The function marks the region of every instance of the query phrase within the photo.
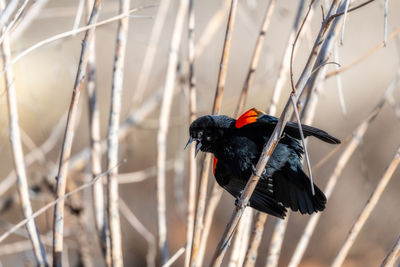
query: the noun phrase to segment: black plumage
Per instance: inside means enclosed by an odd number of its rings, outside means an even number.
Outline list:
[[[189,143],[196,140],[196,154],[199,150],[214,154],[214,173],[217,183],[237,199],[240,195],[252,173],[260,157],[263,147],[270,137],[279,119],[263,113],[255,109],[250,109],[237,120],[221,115],[209,115],[200,117],[191,124]],[[318,187],[314,185],[316,195],[312,194],[308,176],[304,173],[301,162],[302,155],[304,151],[298,140],[300,136],[298,125],[293,122],[288,122],[284,130],[284,136],[279,142],[272,155],[250,200],[250,206],[260,211],[282,218],[286,215],[286,208],[290,208],[294,211],[299,211],[303,214],[316,212],[324,210],[326,203],[326,197]],[[304,137],[314,136],[323,141],[334,144],[341,142],[322,130],[306,125],[302,125]]]

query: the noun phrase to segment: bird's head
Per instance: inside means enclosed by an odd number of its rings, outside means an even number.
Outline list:
[[[189,131],[190,137],[187,144],[186,144],[185,148],[194,141],[196,141],[196,150],[195,154],[196,156],[199,150],[206,152],[214,153],[216,148],[215,143],[219,141],[224,135],[229,128],[234,124],[235,120],[226,116],[220,115],[208,115],[197,118],[190,126]]]

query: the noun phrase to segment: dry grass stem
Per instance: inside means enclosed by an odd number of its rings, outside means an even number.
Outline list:
[[[342,79],[340,74],[336,75],[337,86],[339,97],[340,103],[342,110],[343,114],[346,115],[347,113],[347,109],[345,103],[343,89]],[[339,59],[339,49],[338,45],[335,45],[334,52],[334,59],[336,63],[340,62]],[[340,65],[336,65],[336,70],[340,69]]]
[[[132,101],[134,106],[135,106],[142,101],[144,91],[146,90],[150,76],[152,75],[151,71],[156,54],[157,49],[157,45],[159,45],[161,35],[163,26],[164,26],[167,15],[168,8],[170,4],[170,0],[161,1],[156,14],[152,30],[149,38],[149,42],[147,46],[143,62],[143,64],[139,73],[138,80],[134,93]]]
[[[15,11],[14,18],[3,28],[2,26],[2,32],[0,38],[0,44],[3,43],[4,40],[8,35],[10,31],[14,26],[17,21],[21,19],[21,16],[25,10],[30,0],[25,0],[16,12]]]
[[[190,263],[193,239],[194,227],[195,212],[196,204],[196,187],[197,165],[195,157],[195,146],[193,145],[189,147],[189,180],[188,197],[187,220],[186,246],[185,261],[184,266],[188,267]],[[196,82],[194,69],[195,51],[195,21],[194,4],[194,0],[190,0],[188,8],[188,52],[189,74],[188,81],[189,79],[189,123],[193,122],[196,117]]]
[[[393,86],[391,84],[388,88],[384,96],[378,103],[369,115],[361,123],[356,129],[353,133],[353,136],[339,158],[336,166],[332,174],[329,179],[324,191],[327,199],[329,200],[338,179],[342,173],[343,170],[349,161],[355,150],[359,145],[362,139],[370,124],[380,111],[387,97],[392,90]],[[304,231],[289,263],[288,267],[297,267],[300,262],[309,243],[311,237],[319,220],[321,213],[313,214],[308,222]]]
[[[7,94],[7,101],[9,124],[9,137],[13,157],[13,161],[17,178],[17,188],[23,215],[26,218],[30,218],[32,214],[32,208],[29,196],[29,191],[21,140],[21,136],[18,119],[18,108],[16,90],[14,82],[14,75],[11,67],[5,72],[5,86]],[[46,254],[34,219],[30,219],[27,223],[26,228],[30,238],[37,265],[40,266],[48,266]],[[1,45],[2,54],[4,65],[8,64],[11,58],[11,50],[7,33],[3,31],[3,41]],[[3,9],[5,5],[4,0],[0,1],[0,8]]]
[[[89,55],[87,69],[87,81],[86,85],[87,89],[89,106],[90,156],[90,162],[92,177],[93,178],[97,176],[101,173],[101,162],[102,154],[101,156],[100,131],[100,114],[97,96],[97,80],[96,73],[97,69],[96,65],[95,44],[95,37],[94,35],[89,44]],[[98,238],[103,255],[106,255],[106,248],[107,244],[106,235],[106,222],[104,196],[104,190],[101,181],[98,182],[93,185],[93,211],[95,218],[95,224]],[[92,5],[93,7],[94,0],[89,0],[86,2],[89,15]]]
[[[178,56],[179,46],[181,42],[185,16],[188,9],[189,0],[181,0],[178,8],[171,40],[168,63],[164,91],[160,112],[159,127],[157,137],[157,165],[158,169],[157,180],[157,203],[158,225],[158,240],[159,250],[161,257],[161,264],[164,264],[168,259],[167,233],[166,210],[166,190],[165,186],[166,172],[165,167],[166,167],[167,137],[170,113],[177,72]]]
[[[394,266],[400,255],[400,235],[392,248],[386,256],[383,262],[382,261],[381,267],[390,267]]]
[[[362,228],[379,200],[382,194],[390,180],[400,161],[400,146],[399,146],[392,160],[385,170],[378,184],[374,190],[371,194],[367,202],[362,211],[353,225],[344,243],[340,249],[332,264],[333,267],[338,267],[342,265],[349,251]]]
[[[57,178],[56,198],[61,198],[65,193],[69,161],[74,134],[75,123],[81,91],[82,89],[88,61],[88,55],[87,44],[91,39],[94,33],[94,28],[87,31],[82,45],[80,60],[74,85],[71,103],[68,115],[68,118],[60,157],[59,168]],[[63,237],[64,219],[64,202],[62,199],[60,202],[56,203],[54,211],[53,232],[53,266],[62,266]],[[100,6],[101,0],[96,0],[94,5],[92,11],[88,24],[89,25],[96,22]]]
[[[289,71],[290,67],[290,59],[296,55],[297,49],[293,49],[293,44],[300,26],[301,18],[304,9],[305,1],[303,0],[299,2],[294,22],[292,27],[286,44],[286,48],[283,55],[280,65],[277,78],[274,85],[273,90],[272,96],[267,110],[267,114],[275,115],[277,111],[277,107],[282,91],[284,85],[288,76]],[[314,13],[311,9],[308,15],[309,19],[304,22],[303,27],[304,31],[307,32],[308,26]]]
[[[192,250],[191,254],[191,266],[200,266],[198,262],[203,260],[199,258],[200,241],[202,240],[202,233],[204,222],[204,215],[206,199],[208,179],[208,175],[211,161],[211,154],[207,153],[204,159],[200,176],[200,184],[194,229]],[[232,39],[233,31],[236,15],[238,0],[231,0],[230,9],[226,28],[222,54],[219,67],[219,71],[215,96],[212,110],[212,114],[219,114],[221,107],[223,93],[226,81],[226,76]]]
[[[239,102],[237,107],[235,113],[234,117],[240,116],[243,112],[244,107],[245,105],[245,101],[247,98],[248,91],[254,79],[254,75],[257,67],[263,46],[266,33],[271,21],[272,15],[274,11],[276,3],[276,0],[270,0],[266,10],[261,28],[256,42],[248,72],[239,98]]]
[[[350,1],[351,0],[344,0],[346,1],[345,8],[343,12],[344,12],[343,19],[342,29],[340,39],[340,45],[343,45],[344,39],[344,35],[345,29],[347,18],[348,12]]]
[[[284,237],[287,226],[288,221],[290,216],[290,212],[288,212],[286,218],[282,220],[283,219],[277,219],[272,237],[269,250],[268,257],[266,263],[266,267],[274,267],[278,265],[278,262],[283,242],[283,237]]]
[[[172,265],[184,252],[185,251],[185,247],[180,248],[167,262],[166,262],[161,266],[163,267],[168,267]]]
[[[79,0],[79,2],[76,13],[74,23],[72,28],[73,30],[77,30],[78,28],[82,17],[83,11],[85,7],[85,1],[83,0]],[[93,1],[88,1],[91,2]],[[88,2],[87,3],[88,5]]]
[[[389,4],[389,0],[385,0],[384,7],[384,30],[383,43],[385,47],[387,43],[388,23],[388,14]]]
[[[268,216],[268,214],[257,211],[256,213],[255,220],[252,231],[249,243],[249,247],[248,247],[244,263],[243,262],[243,267],[251,267],[255,266],[256,261],[258,254],[258,249],[262,239],[263,229],[264,231],[264,226]]]
[[[118,136],[122,98],[122,94],[124,74],[124,67],[126,51],[128,31],[129,21],[129,17],[120,18],[118,25],[114,61],[111,94],[111,103],[107,141],[107,167],[110,168],[116,165],[118,161],[119,140]],[[110,246],[107,245],[107,251],[106,256],[111,255],[111,262],[105,262],[109,266],[123,266],[122,243],[118,205],[119,199],[117,175],[118,175],[118,168],[115,168],[109,172],[107,182],[107,221],[109,230]],[[119,0],[120,6],[119,13],[127,15],[130,7],[130,0]]]
[[[382,48],[386,46],[382,43],[379,43],[364,54],[352,62],[334,71],[328,73],[325,77],[325,79],[329,78],[345,71],[360,63],[369,57],[377,52]],[[395,37],[400,34],[400,27],[399,27],[388,36],[387,41],[386,43],[390,41]]]
[[[156,246],[156,241],[154,236],[139,220],[130,209],[126,203],[120,198],[119,201],[119,208],[121,212],[122,215],[124,216],[131,226],[137,230],[139,234],[141,234],[146,241],[148,245],[148,249],[146,257],[146,263],[148,267],[154,267],[155,265],[155,261],[157,253]]]
[[[252,224],[253,210],[251,209],[245,209],[242,220],[238,223],[238,228],[235,235],[231,251],[231,255],[228,266],[231,267],[242,266],[244,262],[246,250],[248,246],[249,242],[251,225]]]
[[[135,183],[144,181],[152,177],[157,175],[157,166],[153,166],[148,168],[141,170],[129,173],[122,173],[118,174],[118,178],[117,180],[119,184]],[[168,171],[174,169],[175,159],[171,159],[166,161],[166,171]]]

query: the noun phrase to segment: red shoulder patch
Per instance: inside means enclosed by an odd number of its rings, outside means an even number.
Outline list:
[[[218,160],[214,155],[213,162],[213,174],[215,175],[216,166],[218,161]]]
[[[240,128],[248,124],[250,124],[256,122],[259,117],[265,114],[264,112],[259,110],[255,108],[252,108],[246,112],[238,118],[235,124],[236,128]]]

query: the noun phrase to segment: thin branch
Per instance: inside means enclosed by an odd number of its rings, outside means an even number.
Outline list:
[[[129,22],[129,17],[120,18],[118,25],[114,61],[111,94],[111,103],[107,141],[107,163],[108,169],[115,165],[118,161],[118,151],[119,149],[118,136],[122,98],[122,94],[124,74],[124,67],[126,51]],[[119,198],[117,177],[118,173],[118,168],[115,168],[109,172],[107,182],[107,219],[109,231],[110,246],[107,245],[107,251],[106,255],[111,255],[111,263],[107,262],[107,266],[123,266],[122,245],[119,212],[118,206]],[[120,0],[119,14],[128,14],[130,6],[130,0]]]
[[[25,10],[30,0],[25,0],[20,7],[16,12],[12,21],[11,20],[5,28],[4,28],[0,37],[0,44],[3,43],[4,39],[5,39],[9,32],[14,26],[16,22],[20,19],[22,14]]]
[[[161,266],[163,267],[168,267],[172,265],[185,251],[185,247],[180,248],[167,262],[166,262]]]
[[[250,235],[249,235],[251,223],[253,215],[253,209],[246,209],[243,216],[242,220],[239,222],[237,231],[235,235],[233,243],[229,262],[228,266],[231,267],[242,266],[245,258],[246,249],[247,249],[249,242]]]
[[[393,267],[400,255],[400,235],[392,248],[386,256],[383,262],[382,261],[381,267]]]
[[[384,9],[384,32],[383,43],[385,47],[387,44],[388,22],[388,12],[389,0],[385,0]]]
[[[189,149],[189,178],[188,201],[187,220],[186,247],[185,260],[184,267],[189,267],[192,249],[194,229],[195,212],[196,204],[196,187],[197,165],[195,157],[195,146],[191,145]],[[195,21],[194,4],[194,0],[190,0],[188,8],[188,52],[189,74],[188,81],[189,79],[189,123],[191,123],[195,120],[196,116],[196,82],[194,70],[195,52]]]
[[[254,75],[258,65],[259,60],[263,46],[266,33],[269,26],[275,8],[276,0],[270,0],[266,10],[261,28],[259,32],[257,40],[254,48],[252,57],[248,72],[239,98],[239,102],[236,109],[234,117],[236,117],[243,113],[244,105],[245,107],[245,101],[247,98],[248,91],[254,79]]]
[[[345,26],[346,26],[347,17],[350,1],[351,0],[344,0],[346,1],[346,5],[345,6],[342,27],[341,35],[340,40],[340,45],[343,45],[344,39]]]
[[[118,178],[117,180],[119,184],[135,183],[144,181],[145,180],[149,178],[157,175],[157,166],[153,166],[142,170],[129,173],[122,173],[118,174]],[[168,171],[174,169],[174,165],[175,161],[174,159],[171,159],[166,161],[166,170]]]
[[[143,62],[141,69],[139,73],[137,85],[132,98],[133,106],[135,106],[142,101],[143,95],[147,87],[148,82],[151,75],[151,71],[156,54],[157,48],[160,41],[163,25],[164,27],[167,14],[168,8],[170,4],[170,0],[161,1],[156,14],[152,30],[150,35]]]
[[[211,154],[207,153],[204,158],[200,176],[200,182],[196,214],[191,257],[191,266],[198,266],[200,261],[204,259],[199,255],[200,242],[202,241],[202,231],[204,223],[204,215],[206,199],[208,179],[208,175],[211,163]],[[218,114],[221,108],[222,98],[226,80],[226,75],[230,52],[233,32],[237,9],[238,0],[231,0],[230,9],[226,28],[222,54],[220,64],[216,90],[214,100],[212,111],[212,114]]]
[[[156,241],[154,236],[138,219],[123,200],[121,197],[119,200],[119,208],[121,212],[121,213],[128,221],[132,227],[136,229],[139,234],[145,239],[148,245],[148,251],[146,257],[146,262],[148,267],[154,267],[155,265],[155,260],[157,251],[156,248]]]
[[[340,103],[342,110],[343,114],[346,115],[347,113],[347,109],[345,103],[343,91],[343,86],[342,82],[341,75],[338,75],[336,76],[338,92],[339,96]],[[339,48],[337,44],[334,49],[334,60],[337,62],[339,62]],[[337,70],[341,68],[340,67],[342,66],[338,65],[336,67]]]
[[[258,249],[262,239],[262,236],[265,224],[268,216],[266,213],[262,213],[258,211],[256,213],[255,221],[250,239],[249,245],[243,265],[243,267],[250,267],[255,266],[256,261],[258,253]]]
[[[18,120],[18,108],[16,90],[14,82],[14,75],[11,68],[5,72],[5,86],[7,93],[7,101],[9,124],[10,139],[13,161],[18,182],[17,185],[18,192],[21,204],[22,213],[25,218],[31,217],[32,213],[32,208],[29,196],[29,192],[23,152],[21,140],[21,135]],[[34,220],[29,220],[26,227],[32,244],[35,257],[38,266],[48,266],[46,255],[37,226]],[[11,50],[7,33],[3,29],[2,33],[4,34],[3,41],[1,44],[1,49],[4,65],[8,64],[11,58]],[[0,7],[3,11],[5,4],[4,0],[0,0]]]
[[[290,216],[290,212],[288,212],[286,218],[284,219],[277,219],[274,231],[272,237],[270,245],[270,247],[266,264],[266,267],[274,267],[278,265],[278,261],[280,256],[281,249],[283,242],[283,237],[286,230],[288,221]]]
[[[79,2],[75,17],[74,23],[72,29],[74,30],[78,29],[80,23],[84,8],[85,4],[84,6],[85,1],[83,0],[79,0]]]
[[[172,36],[171,40],[167,71],[164,89],[164,93],[161,105],[160,113],[159,126],[157,137],[157,165],[158,169],[157,180],[157,203],[158,225],[158,233],[159,249],[161,256],[161,264],[164,264],[168,259],[167,233],[166,210],[166,196],[165,179],[166,173],[165,169],[166,163],[167,141],[167,137],[170,113],[175,82],[177,72],[178,56],[179,47],[181,40],[185,16],[188,9],[189,1],[187,0],[181,0],[179,6],[176,17]]]
[[[400,146],[399,146],[392,160],[385,170],[378,184],[370,196],[362,211],[353,225],[344,243],[340,249],[332,264],[333,267],[338,267],[342,265],[350,249],[369,216],[375,207],[391,178],[393,174],[400,162]]]
[[[94,32],[94,28],[87,31],[83,40],[79,65],[73,90],[73,92],[63,143],[60,158],[57,180],[56,197],[59,198],[65,194],[69,161],[74,134],[75,123],[81,91],[82,89],[88,61],[87,42],[90,42]],[[53,227],[53,266],[57,267],[62,265],[63,238],[64,216],[64,201],[61,201],[55,205]],[[96,22],[100,6],[101,0],[96,0],[88,24],[89,25]]]

